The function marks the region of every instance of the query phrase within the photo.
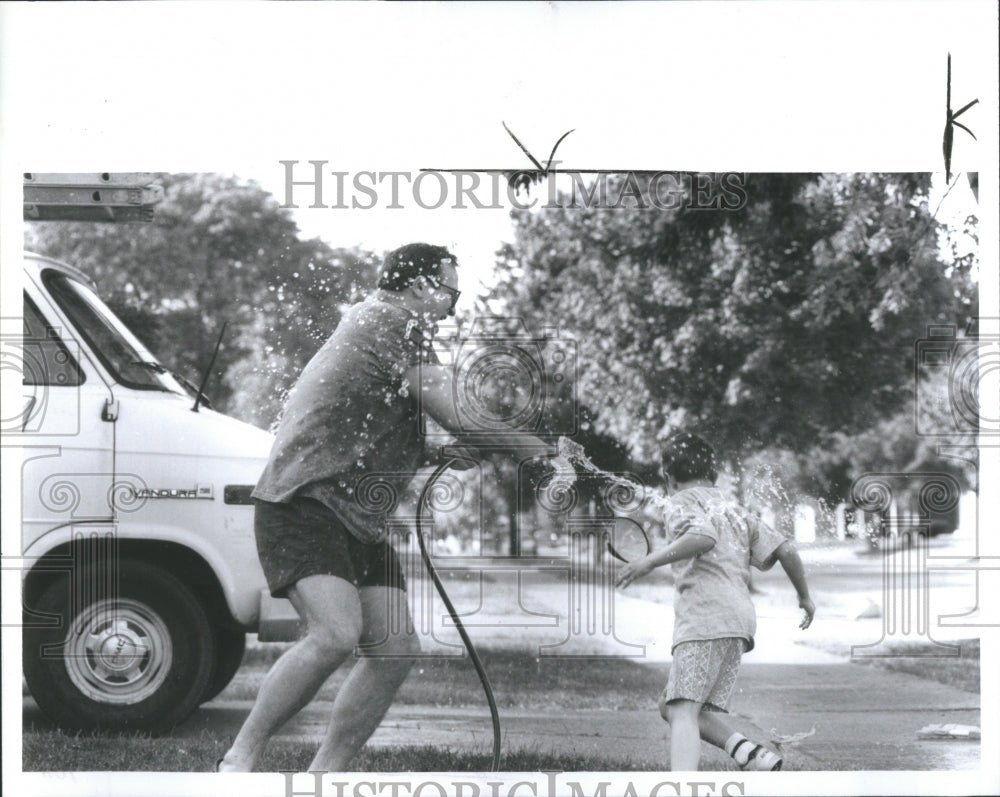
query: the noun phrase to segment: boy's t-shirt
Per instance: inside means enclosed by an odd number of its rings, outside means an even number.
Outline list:
[[[743,638],[748,644],[747,650],[753,649],[756,626],[756,614],[749,590],[750,565],[766,571],[776,562],[776,549],[786,540],[746,509],[728,500],[717,487],[691,487],[672,495],[665,516],[668,538],[671,542],[686,533],[702,534],[714,540],[716,545],[705,553],[672,564],[675,580],[675,621],[673,647],[683,642],[731,637]]]

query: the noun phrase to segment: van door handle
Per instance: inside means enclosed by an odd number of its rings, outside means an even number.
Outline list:
[[[107,399],[102,410],[101,419],[106,422],[114,422],[118,420],[119,412],[119,401],[115,399]]]

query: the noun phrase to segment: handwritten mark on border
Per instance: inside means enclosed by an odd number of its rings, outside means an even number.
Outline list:
[[[952,111],[951,100],[951,55],[949,52],[947,60],[947,84],[946,107],[946,123],[943,136],[943,152],[946,175],[946,182],[951,183],[951,164],[954,133],[954,127],[958,127],[967,132],[974,140],[978,140],[969,128],[956,121],[958,117],[978,103],[978,98],[971,101],[957,111]]]

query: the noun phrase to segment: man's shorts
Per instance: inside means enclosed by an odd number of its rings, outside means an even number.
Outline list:
[[[679,643],[673,650],[673,659],[666,687],[660,699],[661,706],[675,699],[685,699],[704,704],[704,709],[725,711],[733,691],[740,666],[741,657],[747,647],[746,640],[739,638],[721,638],[710,640],[702,640]]]
[[[259,558],[272,596],[285,599],[289,587],[305,577],[315,575],[333,575],[348,581],[358,587],[391,587],[405,590],[405,581],[395,550],[386,542],[367,544],[355,538],[333,511],[315,499],[296,497],[286,504],[255,500],[254,527]]]

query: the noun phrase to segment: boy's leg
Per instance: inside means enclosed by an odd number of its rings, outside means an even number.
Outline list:
[[[348,581],[333,575],[314,575],[303,578],[288,590],[288,597],[306,624],[306,635],[277,660],[265,678],[251,712],[219,766],[220,771],[251,771],[268,740],[282,725],[309,703],[326,680],[353,651],[361,636],[362,624],[362,608],[357,588]]]
[[[714,654],[715,640],[694,640],[674,645],[672,662],[667,682],[659,701],[661,716],[670,723],[670,753],[671,769],[679,771],[697,771],[701,749],[701,739],[699,725],[699,714],[717,679],[718,660]]]
[[[674,699],[665,704],[665,714],[670,726],[670,759],[671,771],[697,771],[700,759],[701,739],[699,728],[699,715],[703,705],[695,701],[684,699]]]
[[[763,744],[769,738],[769,734],[748,720],[734,717],[730,714],[718,711],[702,710],[699,719],[699,729],[704,740],[726,751],[742,768],[772,771],[782,767],[782,758]]]
[[[699,720],[700,731],[704,740],[717,747],[724,749],[727,741],[735,732],[758,742],[770,737],[768,733],[747,719],[735,717],[727,712],[717,711],[707,709],[702,711]]]
[[[742,767],[750,768],[749,764],[753,763],[753,768],[762,768],[768,770],[780,769],[782,762],[780,755],[764,745],[764,740],[769,739],[769,734],[747,719],[735,717],[729,713],[702,708],[698,716],[698,727],[701,739],[725,751]],[[661,707],[661,715],[668,720],[667,705]]]
[[[699,733],[704,740],[724,750],[743,767],[753,764],[750,768],[771,770],[781,768],[781,757],[761,745],[769,735],[748,720],[734,717],[721,709],[727,705],[734,689],[745,644],[740,638],[714,640],[689,646],[679,646],[675,652],[675,666],[680,665],[690,670],[701,669],[713,680],[703,693],[704,706],[709,706],[708,710],[702,710],[698,718]],[[670,722],[666,702],[678,694],[669,687],[661,698],[660,707],[661,715]],[[688,660],[693,661],[699,660],[705,665],[701,668],[692,667]]]
[[[339,690],[333,706],[330,722],[325,737],[310,766],[309,771],[344,771],[350,761],[379,725],[420,650],[419,640],[413,632],[405,589],[381,587],[363,587],[359,590],[364,620],[364,628],[361,640],[361,657]],[[365,656],[365,645],[372,649]]]

